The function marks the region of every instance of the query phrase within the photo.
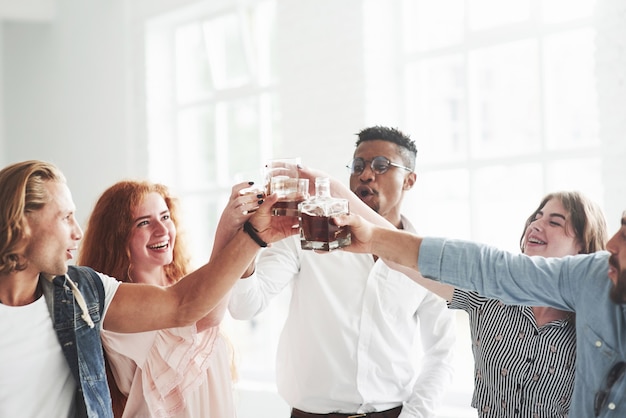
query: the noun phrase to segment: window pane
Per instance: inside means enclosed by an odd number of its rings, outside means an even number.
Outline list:
[[[543,171],[541,165],[533,163],[508,166],[496,166],[477,169],[473,181],[473,197],[474,207],[472,212],[473,226],[473,238],[479,241],[515,252],[519,252],[519,240],[523,231],[524,223],[544,195],[543,191]]]
[[[191,253],[193,267],[196,268],[207,262],[210,256],[213,240],[206,237],[214,237],[216,225],[216,220],[219,216],[228,199],[228,195],[224,195],[219,199],[217,194],[200,193],[198,194],[188,194],[180,198],[182,214],[182,229],[179,226],[178,235],[184,234],[187,244],[187,248]]]
[[[557,23],[579,18],[589,17],[593,17],[596,0],[542,0],[538,3],[541,5],[542,15],[542,20],[547,23]]]
[[[563,190],[579,190],[600,205],[604,200],[604,192],[602,178],[602,173],[601,158],[582,158],[556,161],[552,162],[547,165],[547,171],[546,180],[548,192]]]
[[[462,169],[452,170],[430,171],[423,174],[419,172],[420,161],[418,153],[417,172],[418,181],[412,191],[406,192],[402,211],[414,224],[420,235],[439,236],[470,239],[469,178],[468,171]]]
[[[550,149],[570,148],[578,146],[595,145],[599,143],[597,98],[595,85],[594,34],[593,29],[584,29],[550,36],[546,38],[544,50],[545,77],[546,119],[547,142]]]
[[[178,184],[187,191],[208,186],[216,178],[215,129],[215,125],[212,106],[203,106],[183,110],[179,112],[176,146],[179,158],[178,162],[180,176]]]
[[[418,148],[419,155],[425,155],[428,163],[460,160],[466,157],[467,144],[466,127],[467,121],[465,101],[466,83],[464,62],[462,56],[457,55],[422,61],[407,66],[406,89],[406,118],[408,131],[412,132]]]
[[[176,89],[178,101],[182,103],[188,102],[205,96],[214,88],[212,84],[204,41],[201,26],[197,23],[192,23],[180,27],[176,29],[175,34]]]
[[[541,143],[539,87],[537,64],[537,50],[535,41],[527,40],[474,51],[469,54],[469,103],[471,150],[472,156],[478,158],[521,154],[539,150]]]
[[[203,27],[213,81],[217,89],[222,89],[238,87],[250,82],[250,72],[243,35],[243,26],[237,14],[232,13],[211,20],[206,22]]]
[[[460,43],[463,41],[464,32],[465,0],[405,0],[403,4],[404,34],[407,52],[422,51]]]
[[[282,134],[282,118],[279,94],[265,94],[261,95],[261,145],[262,151],[267,153],[260,156],[263,162],[275,155],[272,149],[285,149],[284,140]]]
[[[493,0],[468,0],[470,30],[481,30],[509,24],[527,21],[530,17],[530,0],[517,0],[513,1]]]
[[[221,182],[229,182],[234,178],[236,173],[254,169],[259,166],[260,143],[259,132],[259,100],[255,97],[218,104],[218,115],[224,115],[223,124],[219,130],[221,139],[219,142],[222,155],[227,156],[226,161],[221,161],[221,163],[227,162],[228,166],[220,168],[220,174],[225,174],[217,179]]]
[[[276,51],[275,46],[275,1],[263,1],[254,10],[251,20],[251,38],[254,44],[255,50],[256,67],[259,84],[264,86],[276,81],[276,62],[275,55]]]

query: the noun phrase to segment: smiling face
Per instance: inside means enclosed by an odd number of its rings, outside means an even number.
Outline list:
[[[610,295],[612,300],[617,303],[622,304],[626,304],[626,210],[622,215],[621,224],[620,228],[607,244],[607,249],[610,253],[608,275],[614,286],[611,291]]]
[[[78,242],[82,237],[82,231],[74,216],[75,208],[70,191],[65,183],[53,181],[46,181],[43,186],[51,199],[42,208],[36,211],[25,214],[30,236],[26,245],[24,254],[28,262],[28,268],[35,273],[43,273],[53,275],[64,275],[67,271],[67,262],[73,258],[73,252],[77,250]]]
[[[404,193],[415,184],[416,174],[397,167],[390,167],[388,171],[382,174],[377,174],[371,170],[370,162],[374,157],[383,156],[392,162],[402,166],[406,165],[398,151],[398,145],[388,141],[380,140],[369,140],[361,143],[355,150],[354,158],[360,157],[366,161],[365,167],[362,173],[350,175],[350,189],[364,202],[379,214],[395,225],[399,227],[401,205]]]
[[[132,210],[133,224],[129,239],[129,247],[133,281],[163,285],[168,284],[164,281],[157,282],[159,278],[164,279],[164,274],[154,274],[155,271],[173,262],[173,252],[176,236],[176,228],[171,218],[169,209],[164,199],[159,193],[151,192]]]
[[[575,235],[573,226],[571,222],[570,215],[558,198],[552,198],[538,211],[526,230],[523,240],[524,253],[532,256],[555,257],[561,257],[580,253],[581,247],[579,240]]]

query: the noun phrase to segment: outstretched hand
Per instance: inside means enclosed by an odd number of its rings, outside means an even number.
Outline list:
[[[228,202],[222,214],[222,221],[226,227],[235,230],[241,228],[245,221],[247,221],[263,201],[265,194],[264,190],[257,186],[248,182],[243,182],[234,185],[231,190],[231,194]]]
[[[214,238],[213,249],[211,259],[213,259],[218,251],[223,248],[242,227],[245,222],[251,217],[253,212],[257,210],[264,197],[264,192],[260,187],[256,187],[248,182],[241,182],[232,187],[229,199],[220,217]]]
[[[352,213],[338,216],[333,218],[334,222],[339,226],[349,226],[351,233],[351,245],[342,248],[345,251],[359,253],[372,253],[372,240],[374,236],[375,229],[379,227],[367,221],[359,215]]]
[[[291,235],[299,233],[299,221],[297,216],[273,216],[271,213],[271,207],[278,199],[277,194],[271,194],[260,204],[258,210],[250,217],[249,221],[257,231],[257,233],[262,240],[268,243],[279,241]]]

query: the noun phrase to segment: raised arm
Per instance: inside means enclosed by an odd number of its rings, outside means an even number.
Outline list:
[[[352,236],[352,244],[342,249],[345,251],[361,253],[370,253],[379,257],[392,268],[401,272],[418,284],[448,301],[452,299],[455,287],[447,284],[434,281],[423,277],[418,271],[417,262],[421,238],[411,233],[394,228],[383,218],[363,204],[370,213],[368,217],[374,220],[375,224],[365,219],[361,212],[363,207],[358,207],[355,211],[351,205],[351,214],[339,216],[334,220],[340,225],[350,225]]]
[[[228,202],[222,212],[216,230],[210,260],[214,260],[220,252],[232,239],[237,232],[250,217],[263,201],[264,196],[261,192],[241,193],[243,189],[252,189],[253,185],[247,182],[243,182],[237,184],[232,187]],[[230,291],[228,292],[219,304],[197,323],[198,331],[220,324],[227,309]],[[249,268],[252,268],[254,262],[251,262]]]
[[[119,332],[137,332],[188,325],[201,319],[218,304],[254,259],[260,247],[246,232],[239,228],[231,239],[221,250],[217,251],[208,263],[186,276],[174,285],[166,288],[139,284],[121,284],[115,295],[107,312],[104,323],[104,329]],[[275,242],[299,231],[293,228],[293,219],[286,217],[271,217],[270,212],[271,205],[276,201],[276,196],[267,196],[265,201],[251,218],[250,222],[258,232],[259,238],[268,243]]]
[[[232,188],[229,200],[221,215],[217,226],[212,249],[211,260],[215,258],[215,255],[221,251],[243,225],[253,214],[262,202],[265,197],[260,191],[242,194],[240,192],[245,189],[251,188],[253,185],[247,182],[235,184]]]

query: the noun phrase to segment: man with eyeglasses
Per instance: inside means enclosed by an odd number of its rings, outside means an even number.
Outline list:
[[[402,274],[393,270],[372,255],[347,253],[342,251],[320,254],[300,249],[300,237],[292,237],[273,244],[260,254],[256,264],[233,289],[229,307],[231,315],[238,319],[250,319],[265,309],[270,299],[291,284],[292,292],[288,315],[279,341],[276,370],[278,391],[291,408],[291,418],[343,418],[347,417],[392,418],[433,417],[453,374],[452,353],[456,339],[453,314],[449,312],[443,299],[414,284]],[[350,188],[362,201],[398,228],[416,231],[400,210],[404,194],[414,186],[416,179],[414,171],[417,151],[414,142],[397,129],[375,126],[359,131],[354,154],[348,166],[350,170]],[[303,175],[315,175],[304,168]]]
[[[607,243],[607,251],[561,258],[531,257],[499,250],[492,247],[467,241],[423,237],[391,228],[381,219],[368,211],[357,210],[365,219],[355,214],[334,218],[338,225],[351,225],[352,243],[345,251],[376,254],[392,266],[399,269],[418,281],[423,277],[469,290],[474,290],[485,296],[499,299],[504,303],[548,306],[576,313],[577,352],[575,382],[569,418],[605,417],[626,418],[626,211],[622,214],[621,227]],[[348,190],[338,195],[349,196]]]

